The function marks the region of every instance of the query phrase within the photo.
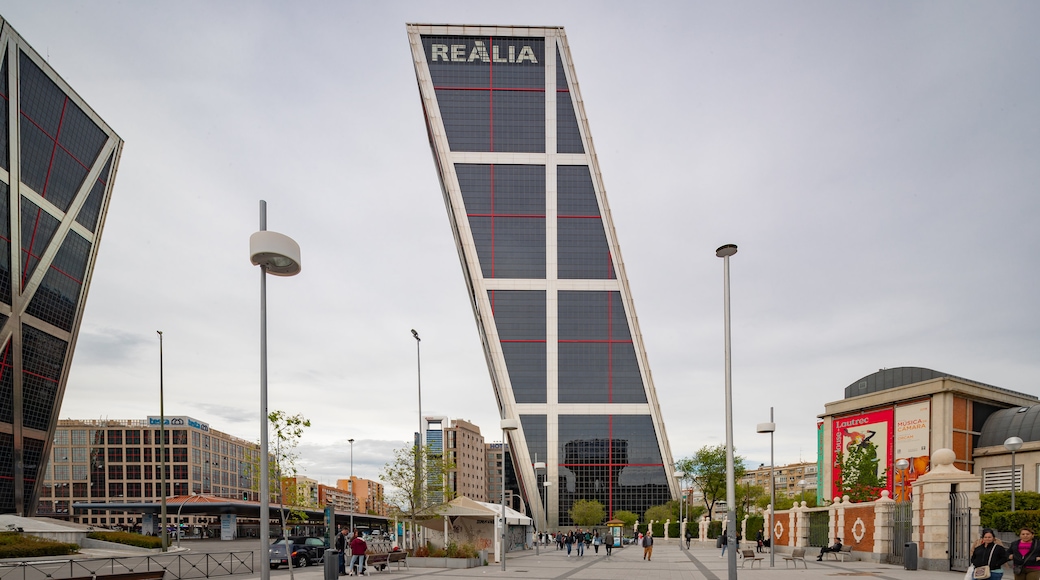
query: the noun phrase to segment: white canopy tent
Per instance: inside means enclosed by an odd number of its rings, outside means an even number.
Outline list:
[[[443,547],[451,542],[473,544],[479,550],[487,550],[493,554],[498,554],[501,537],[501,529],[496,526],[502,515],[502,505],[476,501],[464,496],[460,497],[432,509],[433,514],[420,521],[421,525],[429,529],[444,532],[440,534],[431,534],[430,543],[436,547]],[[533,519],[508,507],[505,507],[505,517],[508,528],[507,534],[508,542],[507,551],[516,545],[527,546],[533,534]]]

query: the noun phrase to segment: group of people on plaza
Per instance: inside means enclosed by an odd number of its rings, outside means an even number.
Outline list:
[[[334,548],[338,551],[338,572],[340,576],[350,575],[354,576],[367,575],[368,571],[365,567],[366,553],[368,548],[367,544],[357,529],[350,530],[344,526],[337,535]],[[346,552],[349,548],[351,556],[349,570],[346,566]]]
[[[557,550],[566,550],[568,558],[572,556],[572,549],[576,552],[576,557],[583,557],[586,546],[591,546],[598,555],[600,546],[605,546],[606,555],[610,555],[614,545],[614,535],[608,531],[604,536],[597,530],[583,530],[579,528],[573,531],[565,532],[559,531],[555,533],[541,532],[537,533],[537,541],[541,544],[547,545],[554,542],[557,546]]]
[[[1015,580],[1040,580],[1040,542],[1036,539],[1034,530],[1024,527],[1019,530],[1019,538],[1006,547],[995,535],[992,529],[984,529],[981,538],[974,544],[970,560],[972,567],[969,572],[975,580],[1002,580],[1003,576],[1002,566],[1010,561]]]

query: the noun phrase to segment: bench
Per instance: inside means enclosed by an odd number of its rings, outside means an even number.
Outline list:
[[[805,558],[805,548],[795,548],[790,555],[782,557],[785,561],[785,567],[789,567],[790,562],[795,562],[795,566],[797,569],[797,562],[801,561],[803,565],[807,568],[807,564]]]
[[[822,556],[832,556],[835,561],[839,561],[844,562],[846,557],[852,558],[852,545],[843,545],[839,552],[825,552]]]
[[[390,564],[396,563],[399,571],[402,563],[407,567],[407,553],[399,549],[395,550],[390,542],[371,542],[366,553],[366,566],[369,566],[381,572],[387,569]]]
[[[743,568],[746,563],[750,561],[751,563],[752,570],[755,562],[760,562],[764,560],[764,558],[760,556],[756,556],[756,553],[752,550],[739,550],[742,557],[741,567]],[[761,569],[761,563],[760,566]]]

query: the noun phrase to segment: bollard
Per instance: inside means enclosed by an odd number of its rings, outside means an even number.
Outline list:
[[[324,564],[324,580],[338,580],[338,572],[339,574],[338,561],[339,551],[334,549],[326,549],[323,556]]]

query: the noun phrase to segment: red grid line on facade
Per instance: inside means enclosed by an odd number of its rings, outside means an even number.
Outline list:
[[[90,167],[84,163],[65,147],[58,143],[56,136],[52,136],[41,126],[33,119],[27,115],[24,111],[20,111],[21,116],[27,120],[40,130],[45,135],[51,140],[54,141],[56,146],[66,153],[78,164],[83,168],[89,171]],[[64,117],[64,109],[68,102],[68,98],[66,95],[62,115]],[[98,181],[101,181],[104,185],[104,180],[99,178]],[[59,134],[60,132],[60,125],[59,123]],[[5,100],[8,97],[4,96]]]
[[[47,195],[47,190],[50,184],[50,178],[55,156],[58,148],[58,142],[57,140],[60,135],[63,124],[65,114],[67,109],[68,99],[67,97],[64,98],[61,114],[59,118],[58,130],[55,136],[52,140],[53,144],[43,188],[40,196],[46,199]]]
[[[631,339],[616,339],[594,340],[560,339],[559,343],[580,343],[603,344],[612,344],[616,343],[621,344],[630,344],[634,341]]]
[[[652,464],[636,463],[560,463],[560,467],[663,467],[663,463]]]
[[[500,342],[505,343],[545,343],[548,342],[544,339],[501,339]]]
[[[42,379],[52,383],[56,383],[59,381],[56,379],[50,378],[40,374],[29,371],[23,370],[23,375],[27,375]]]

